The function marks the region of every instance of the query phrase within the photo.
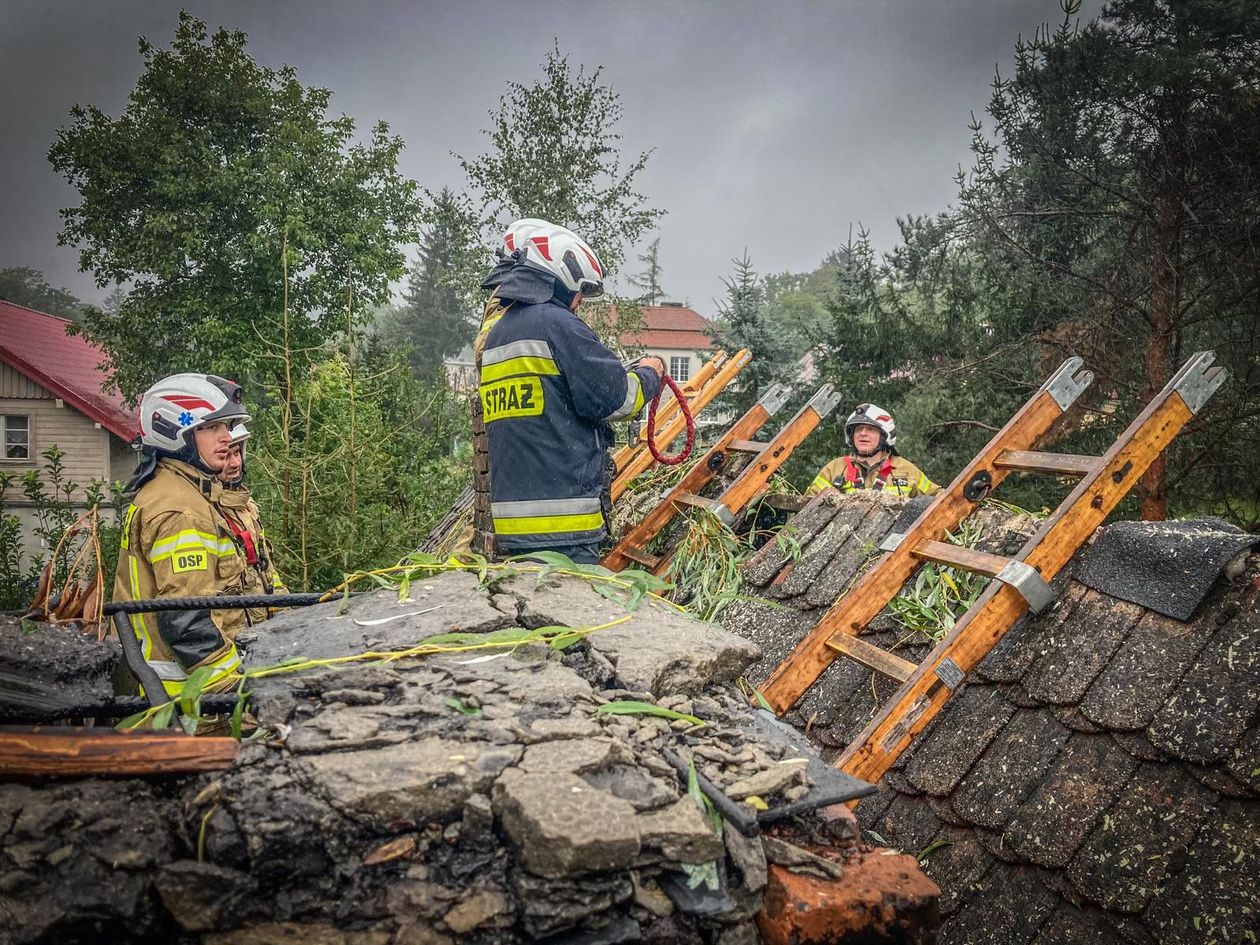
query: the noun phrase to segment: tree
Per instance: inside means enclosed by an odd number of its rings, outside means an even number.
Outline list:
[[[82,316],[82,302],[68,290],[55,288],[47,283],[42,272],[28,267],[0,268],[0,299],[24,306],[42,312],[73,320]]]
[[[411,270],[403,304],[387,312],[380,320],[381,337],[385,343],[406,353],[413,372],[417,377],[432,380],[439,374],[444,358],[457,353],[474,339],[480,306],[463,291],[459,273],[469,269],[470,246],[474,246],[458,198],[448,189],[443,189],[434,200],[429,217],[431,221],[423,232],[419,257]]]
[[[322,340],[342,326],[348,297],[364,312],[388,300],[390,282],[406,271],[402,245],[415,239],[419,208],[414,185],[396,170],[402,142],[378,122],[366,143],[352,144],[355,122],[347,116],[329,118],[330,91],[302,86],[291,66],[274,71],[249,57],[244,33],[220,29],[208,38],[205,24],[184,12],[169,50],[139,41],[145,67],[121,116],[112,119],[95,106],[76,105],[49,152],[50,163],[80,193],[80,204],[62,211],[61,244],[79,246],[81,268],[93,273],[100,287],[129,281],[132,287],[116,316],[96,311],[84,319],[84,332],[111,355],[117,387],[133,401],[156,377],[174,370],[214,370],[290,389],[276,354],[283,348],[299,361],[311,358]]]
[[[643,291],[638,300],[642,305],[653,306],[659,305],[665,294],[661,286],[661,267],[659,259],[660,238],[656,237],[649,245],[645,253],[636,256],[645,267],[641,273],[628,279],[631,285]]]
[[[556,45],[544,60],[542,78],[527,85],[511,81],[496,110],[490,111],[491,129],[484,132],[492,141],[492,151],[472,159],[457,156],[479,207],[488,243],[493,243],[512,220],[524,217],[539,217],[571,228],[593,247],[609,273],[617,272],[628,248],[651,229],[664,212],[648,206],[646,197],[635,190],[635,180],[646,165],[652,151],[643,151],[623,168],[620,152],[621,135],[615,130],[623,112],[619,94],[601,82],[602,67],[588,74],[580,65],[575,72]]]
[[[998,78],[989,108],[994,124],[992,138],[975,125],[976,166],[962,183],[959,225],[973,247],[981,248],[989,279],[1023,287],[1022,299],[1005,311],[994,311],[993,330],[999,342],[1030,338],[1085,354],[1099,377],[1094,388],[1112,402],[1102,416],[1129,417],[1166,382],[1191,350],[1212,346],[1234,379],[1174,449],[1154,462],[1138,487],[1143,518],[1166,518],[1170,490],[1184,484],[1189,507],[1240,500],[1254,509],[1260,497],[1251,468],[1260,446],[1260,339],[1256,332],[1260,279],[1260,125],[1257,96],[1260,80],[1260,6],[1246,0],[1117,0],[1106,5],[1101,19],[1078,28],[1073,18],[1018,45],[1016,70],[1009,79]]]
[[[763,281],[757,274],[746,250],[741,259],[731,260],[735,268],[733,275],[723,279],[726,289],[726,299],[721,303],[718,318],[710,322],[707,331],[717,345],[731,353],[745,347],[752,353],[752,361],[744,368],[736,382],[718,398],[719,405],[737,418],[749,409],[772,383],[785,379],[784,349],[770,328]]]

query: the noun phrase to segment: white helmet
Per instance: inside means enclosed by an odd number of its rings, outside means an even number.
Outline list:
[[[140,409],[141,444],[169,453],[178,453],[191,445],[191,432],[208,423],[219,421],[248,421],[251,417],[242,405],[242,388],[236,383],[214,375],[183,373],[167,377],[154,384],[143,396]]]
[[[525,249],[524,264],[547,271],[570,293],[582,292],[585,297],[592,298],[604,294],[604,268],[588,244],[567,228],[539,220],[527,219],[516,222],[515,227],[525,224],[515,235],[510,228],[504,239],[512,238],[517,248]]]
[[[882,434],[879,449],[894,449],[897,438],[895,421],[889,412],[874,404],[859,404],[849,416],[845,424],[845,439],[848,446],[854,448],[852,430],[859,425],[868,425],[878,428]]]
[[[547,228],[556,229],[553,225],[544,220],[536,218],[523,218],[515,221],[509,225],[502,238],[504,252],[510,254],[523,247],[534,232]]]

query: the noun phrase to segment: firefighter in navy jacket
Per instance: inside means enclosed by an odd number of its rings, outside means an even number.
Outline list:
[[[560,551],[578,562],[595,563],[606,531],[601,496],[605,488],[605,454],[613,444],[612,422],[633,416],[659,392],[664,365],[659,358],[646,358],[628,370],[575,313],[580,300],[603,293],[603,268],[588,245],[564,227],[546,224],[532,228],[521,246],[509,246],[517,262],[495,292],[507,310],[488,332],[481,360],[479,389],[488,439],[494,531],[500,548],[511,555],[541,549]]]

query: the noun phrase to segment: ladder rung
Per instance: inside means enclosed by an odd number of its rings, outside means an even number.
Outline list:
[[[743,439],[736,439],[731,441],[727,445],[727,449],[734,451],[757,453],[763,452],[769,444],[765,442]]]
[[[915,557],[958,568],[967,571],[993,577],[1000,573],[1013,559],[939,541],[922,541],[915,546],[910,553]]]
[[[1039,473],[1070,477],[1082,477],[1088,475],[1098,469],[1102,461],[1101,457],[1085,455],[1021,450],[1003,450],[994,461],[995,466],[1024,472]]]
[[[855,636],[843,633],[836,633],[827,640],[826,646],[863,666],[899,683],[904,683],[917,668],[917,665]]]
[[[633,547],[629,547],[621,549],[621,554],[633,561],[644,565],[650,569],[655,568],[661,561],[660,557],[647,552],[641,549]]]
[[[911,554],[915,557],[963,569],[974,573],[987,575],[1012,586],[1028,601],[1030,609],[1039,614],[1053,603],[1053,594],[1048,584],[1036,570],[1020,559],[997,555],[936,541],[924,541],[912,549]]]

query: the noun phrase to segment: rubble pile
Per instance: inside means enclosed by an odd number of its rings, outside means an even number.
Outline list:
[[[283,613],[243,638],[250,668],[400,650],[454,631],[486,636],[513,628],[602,627],[563,650],[533,642],[507,650],[474,646],[421,659],[346,661],[256,679],[248,708],[272,737],[248,741],[230,771],[177,781],[87,780],[47,785],[0,784],[0,943],[162,940],[230,945],[298,941],[306,945],[440,945],[444,943],[755,943],[756,917],[777,869],[828,882],[869,858],[851,818],[791,817],[750,838],[721,823],[689,784],[689,765],[748,813],[797,802],[811,790],[808,760],[762,737],[736,679],[761,655],[756,645],[649,598],[631,614],[581,579],[524,574],[486,583],[460,571],[412,583],[406,600],[385,590],[335,603]],[[935,890],[904,856],[899,889],[872,889],[869,896],[897,903],[883,924],[911,942],[935,920]],[[649,705],[623,715],[626,701]]]

